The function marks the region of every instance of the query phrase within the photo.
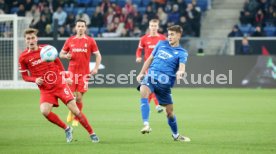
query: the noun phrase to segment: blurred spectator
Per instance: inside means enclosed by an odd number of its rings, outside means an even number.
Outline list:
[[[172,12],[168,14],[168,22],[169,22],[174,25],[175,24],[179,22],[180,15],[179,10],[179,8],[177,4],[174,4],[172,10]]]
[[[71,35],[66,31],[64,26],[61,26],[58,31],[58,37],[68,37]]]
[[[148,26],[149,19],[148,18],[147,14],[143,14],[142,19],[142,21],[140,27],[141,31],[144,32],[147,30]]]
[[[103,15],[107,15],[105,14],[110,13],[109,10],[110,6],[111,8],[111,4],[110,0],[104,0],[100,3],[101,11],[103,14]]]
[[[126,0],[126,3],[124,7],[125,8],[127,13],[130,14],[134,13],[133,12],[133,10],[132,1],[130,0]]]
[[[63,11],[62,7],[58,7],[57,11],[55,13],[54,11],[53,18],[53,22],[55,18],[56,19],[58,20],[58,26],[63,26],[65,23],[67,17],[67,13],[64,11]]]
[[[25,13],[25,8],[23,4],[20,4],[19,6],[19,10],[17,11],[17,15],[20,16],[25,16],[26,12]]]
[[[132,15],[133,21],[135,26],[139,27],[142,21],[142,16],[140,12],[138,12],[137,7],[138,6],[134,5],[133,10],[133,14]]]
[[[9,9],[8,7],[9,7],[5,2],[4,0],[0,0],[0,10],[1,10],[6,13],[8,13]]]
[[[126,32],[124,28],[124,24],[122,21],[121,23],[119,17],[115,17],[114,20],[114,22],[110,23],[112,24],[107,25],[107,32],[102,33],[102,36],[105,37],[118,37],[125,36],[126,34]]]
[[[133,37],[139,37],[143,34],[142,33],[138,26],[135,26],[133,32]]]
[[[108,11],[105,16],[104,19],[106,27],[107,26],[111,24],[113,20],[114,14],[113,8],[111,6],[110,8],[109,6]]]
[[[162,33],[165,31],[166,31],[167,26],[166,26],[168,18],[168,17],[167,13],[164,12],[162,7],[159,7],[157,11],[157,15],[159,19],[160,23],[161,34]]]
[[[46,19],[49,24],[52,23],[52,12],[51,14],[50,10],[48,6],[45,6],[42,11],[41,14],[41,15],[45,15]]]
[[[53,37],[52,29],[50,24],[46,25],[44,37]]]
[[[43,13],[40,17],[40,18],[39,22],[35,25],[35,28],[38,29],[39,33],[38,31],[38,36],[45,36],[45,32],[46,26],[47,25],[51,23],[48,23],[45,15]]]
[[[128,17],[125,23],[125,27],[124,27],[126,31],[126,35],[129,36],[133,36],[133,33],[132,33],[134,29],[133,19],[130,17]]]
[[[194,33],[196,37],[199,37],[200,35],[201,19],[201,12],[199,8],[195,6],[193,6],[196,5],[194,2],[194,5],[193,4],[189,3],[191,4],[188,4],[186,10],[185,15],[188,22],[191,23],[191,26]]]
[[[85,10],[79,10],[77,15],[76,16],[76,20],[79,20],[80,19],[85,21],[87,26],[89,27],[91,21],[89,16],[83,11]]]
[[[239,49],[239,54],[246,55],[250,55],[252,53],[252,49],[250,45],[249,44],[248,38],[246,37],[245,36],[242,40],[242,43]]]
[[[244,11],[246,12],[241,12],[240,20],[241,24],[252,24],[254,19],[254,18],[253,14],[248,11]]]
[[[258,9],[257,15],[256,13],[255,18],[254,25],[264,25],[264,15],[261,9],[259,11]]]
[[[156,18],[156,16],[152,9],[152,8],[149,4],[146,8],[145,14],[147,15],[149,21],[150,20]]]
[[[92,14],[91,22],[91,26],[94,27],[103,27],[104,23],[103,20],[104,22],[103,14],[101,12],[101,8],[98,6],[97,6],[95,11],[93,15]]]
[[[31,9],[31,10],[26,12],[26,17],[28,17],[32,18],[32,20],[30,26],[33,27],[39,22],[40,18],[40,12],[37,7],[37,5],[33,5]]]
[[[26,12],[27,11],[31,11],[31,10],[33,6],[34,5],[33,0],[26,0],[25,5],[24,3],[25,7]]]
[[[242,37],[243,35],[243,34],[237,25],[234,25],[231,32],[228,34],[228,37]]]
[[[75,15],[72,13],[71,13],[67,16],[65,24],[67,31],[71,34],[72,34],[74,29],[76,18],[75,20]]]
[[[177,24],[180,25],[182,27],[183,31],[182,36],[192,36],[192,29],[190,23],[188,23],[185,16],[181,16],[180,19],[179,23]]]
[[[256,26],[255,30],[251,36],[254,37],[261,37],[265,36],[261,28],[261,26]]]
[[[265,15],[265,22],[271,25],[272,24],[276,25],[276,13],[273,8],[274,7],[270,6],[267,11]]]
[[[179,10],[180,14],[185,14],[185,11],[187,7],[187,5],[185,1],[186,0],[176,0],[175,4],[177,4],[178,5],[180,9]]]

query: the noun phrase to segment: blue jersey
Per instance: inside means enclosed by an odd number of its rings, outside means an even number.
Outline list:
[[[154,49],[152,53],[153,59],[153,60],[149,68],[149,70],[148,75],[152,77],[161,83],[165,84],[169,84],[173,87],[175,80],[176,76],[176,72],[177,72],[179,68],[179,64],[181,63],[185,64],[187,60],[188,54],[186,50],[180,46],[176,47],[172,47],[169,43],[170,42],[166,40],[164,41],[159,41],[159,42]]]

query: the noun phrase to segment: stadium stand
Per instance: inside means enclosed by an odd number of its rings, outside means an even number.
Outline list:
[[[200,26],[193,26],[201,22],[201,17],[202,13],[208,10],[208,4],[211,0],[70,0],[62,1],[54,0],[50,1],[44,0],[23,0],[19,1],[11,0],[0,0],[0,9],[6,14],[17,14],[23,16],[32,10],[28,10],[35,4],[41,13],[41,16],[46,16],[48,25],[48,27],[54,28],[52,19],[48,19],[44,12],[45,9],[49,9],[52,16],[55,13],[59,6],[61,6],[67,15],[67,21],[72,21],[73,17],[69,17],[72,13],[75,17],[82,18],[83,14],[88,16],[90,18],[89,31],[94,37],[102,37],[101,33],[114,33],[119,26],[114,23],[115,18],[119,17],[119,23],[124,25],[122,30],[119,36],[124,37],[136,37],[137,35],[136,31],[141,31],[140,36],[146,32],[146,25],[141,23],[147,23],[152,18],[159,18],[157,11],[159,7],[163,8],[166,18],[166,23],[161,26],[160,32],[164,33],[167,27],[173,24],[180,24],[187,28],[186,33],[182,35],[184,36],[200,37]],[[71,35],[73,34],[72,25],[68,26],[69,24],[66,22],[58,27],[63,26],[67,33]],[[184,25],[180,19],[181,15],[185,17],[188,24],[184,23]],[[93,16],[99,20],[101,18],[103,25],[94,20]],[[42,29],[41,25],[36,24],[31,27]],[[97,6],[100,7],[100,13],[95,11]],[[39,33],[39,37],[45,37],[44,33]],[[177,7],[177,14],[173,9]],[[110,23],[112,23],[114,27],[109,27]],[[135,25],[129,28],[128,25]],[[128,24],[127,21],[133,23]],[[100,25],[96,27],[93,25]],[[42,25],[45,27],[46,30],[46,25]],[[151,8],[152,12],[149,11]]]
[[[276,35],[276,6],[276,1],[274,0],[244,0],[244,3],[243,8],[240,13],[240,23],[237,28],[241,31],[243,36],[252,36],[254,37],[256,33],[263,33],[259,35],[256,36],[261,37],[275,37]],[[239,35],[231,35],[231,31],[228,36],[231,37],[239,37]],[[262,29],[257,28],[255,27],[259,27]]]

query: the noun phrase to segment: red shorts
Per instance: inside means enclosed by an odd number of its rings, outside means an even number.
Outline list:
[[[79,75],[78,78],[73,78],[73,82],[72,85],[69,86],[72,92],[78,92],[85,93],[88,89],[88,83],[83,75]]]
[[[68,85],[64,84],[62,86],[57,88],[56,90],[52,91],[41,91],[40,96],[40,104],[47,102],[48,103],[53,104],[54,107],[58,107],[59,106],[58,101],[58,97],[65,105],[75,98],[74,97],[74,96],[70,89]]]

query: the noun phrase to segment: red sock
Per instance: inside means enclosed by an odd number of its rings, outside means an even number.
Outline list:
[[[83,105],[83,103],[81,102],[76,102],[76,104],[80,111],[82,111]],[[77,120],[79,119],[75,116],[74,119]]]
[[[156,106],[160,105],[159,104],[159,103],[154,93],[152,94],[152,98]]]
[[[46,118],[51,122],[55,124],[64,129],[68,128],[67,127],[67,126],[55,113],[51,112],[50,112]]]
[[[77,117],[79,120],[79,121],[84,128],[86,129],[89,134],[93,134],[94,133],[92,128],[87,119],[85,115],[81,112]]]
[[[81,102],[76,102],[76,104],[80,111],[82,111],[83,105],[83,103]]]

